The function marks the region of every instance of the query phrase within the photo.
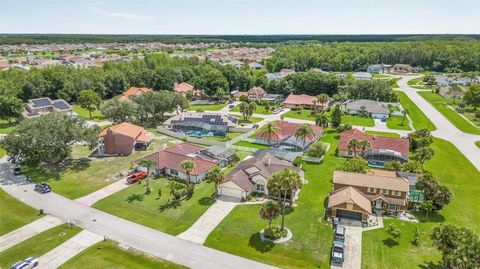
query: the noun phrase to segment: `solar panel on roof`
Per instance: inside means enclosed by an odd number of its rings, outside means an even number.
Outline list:
[[[61,110],[65,110],[70,109],[70,107],[67,103],[62,100],[55,102],[54,105],[57,109]]]
[[[38,107],[43,107],[50,106],[51,104],[50,100],[46,98],[40,98],[42,99],[32,100],[32,104],[33,103],[35,107],[40,108]]]

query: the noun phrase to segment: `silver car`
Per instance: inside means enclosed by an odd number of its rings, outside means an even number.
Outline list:
[[[21,261],[20,261],[11,266],[10,269],[30,269],[36,267],[39,263],[39,262],[38,258],[34,257],[29,257]]]

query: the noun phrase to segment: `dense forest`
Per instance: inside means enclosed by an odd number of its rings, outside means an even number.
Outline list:
[[[291,46],[287,45],[279,47],[272,56],[266,63],[269,70],[274,71],[278,71],[283,68],[291,68],[297,71],[304,71],[314,68],[320,68],[327,71],[365,71],[369,65],[382,63],[389,64],[401,63],[423,68],[432,71],[476,71],[480,70],[480,41],[436,41],[398,42],[382,42],[354,43],[350,42],[310,45]]]
[[[480,35],[95,35],[73,34],[0,34],[0,44],[35,44],[58,43],[101,43],[116,42],[123,43],[130,42],[137,43],[152,42],[175,43],[223,42],[242,42],[263,43],[296,42],[381,42],[404,41],[441,40],[480,40]]]

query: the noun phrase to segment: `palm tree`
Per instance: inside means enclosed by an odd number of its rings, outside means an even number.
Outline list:
[[[415,156],[418,161],[423,165],[425,161],[432,159],[432,158],[434,154],[434,150],[428,147],[419,147],[415,152]]]
[[[215,168],[210,169],[207,173],[206,177],[206,181],[210,183],[214,183],[215,185],[215,193],[217,193],[217,188],[219,183],[223,182],[224,178],[224,172],[217,166],[213,167]]]
[[[316,98],[317,102],[321,104],[322,105],[322,109],[324,112],[325,108],[325,104],[328,102],[329,96],[327,94],[323,93],[316,96]]]
[[[324,127],[328,127],[329,121],[328,117],[323,114],[319,115],[318,115],[315,120],[316,125],[319,126]]]
[[[271,145],[271,140],[275,137],[276,137],[280,130],[276,125],[275,123],[270,122],[265,125],[258,131],[260,136],[268,142],[268,145]]]
[[[403,116],[401,124],[403,127],[404,124],[405,119],[406,121],[406,117],[408,113],[408,110],[406,109],[405,108],[402,112]]]
[[[305,151],[306,141],[309,138],[311,138],[315,137],[315,132],[314,132],[309,124],[301,124],[303,125],[299,126],[295,133],[295,137],[303,140],[303,146],[302,151]]]
[[[151,159],[144,159],[139,162],[139,166],[146,167],[147,169],[147,174],[148,174],[146,178],[146,190],[145,194],[149,194],[151,192],[150,183],[150,174],[152,174],[152,167],[158,163],[155,160]]]
[[[256,106],[255,102],[252,102],[248,104],[247,109],[248,107],[247,112],[248,112],[247,116],[247,120],[251,117],[256,110]]]
[[[370,151],[371,149],[371,145],[369,141],[367,140],[363,140],[359,141],[358,145],[360,148],[361,155],[364,156],[365,152]]]
[[[187,176],[187,188],[189,187],[190,183],[190,176],[191,172],[195,169],[195,163],[193,161],[189,160],[185,160],[180,164],[182,169],[184,169]]]
[[[272,221],[277,218],[280,214],[280,208],[277,202],[272,201],[268,201],[261,205],[260,212],[259,212],[262,219],[270,221],[269,222],[269,225],[268,227],[270,230]]]
[[[302,181],[299,174],[293,170],[285,169],[284,170],[273,174],[267,184],[267,188],[270,193],[279,197],[284,196],[281,200],[282,204],[282,219],[281,230],[284,231],[284,224],[285,206],[288,192],[293,196],[293,192],[297,190],[301,187]],[[293,197],[290,199],[293,200]]]
[[[239,104],[239,110],[242,114],[244,118],[245,121],[247,121],[248,109],[248,103],[244,102],[243,102]]]
[[[314,115],[318,115],[317,114],[318,106],[317,108],[318,100],[316,99],[313,100],[314,111]]]
[[[358,157],[357,156],[357,148],[359,147],[359,143],[360,141],[354,138],[352,139],[348,142],[348,148],[349,150],[353,150],[354,154],[354,158]]]

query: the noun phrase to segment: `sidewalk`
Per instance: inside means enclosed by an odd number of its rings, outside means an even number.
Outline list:
[[[58,218],[48,215],[47,215],[37,220],[17,229],[1,237],[0,238],[0,252],[1,252],[11,247],[40,233],[64,223],[63,221]]]
[[[91,206],[100,200],[107,197],[108,196],[113,194],[126,188],[129,186],[124,178],[121,179],[101,189],[82,197],[75,199],[75,201],[88,206]]]
[[[43,268],[47,269],[56,268],[75,256],[84,250],[93,245],[103,240],[103,237],[94,233],[84,230],[79,233],[67,241],[45,254],[39,258],[39,269]]]

